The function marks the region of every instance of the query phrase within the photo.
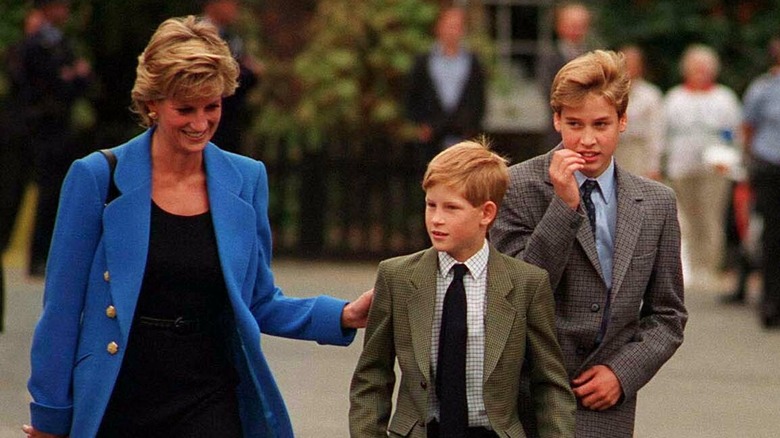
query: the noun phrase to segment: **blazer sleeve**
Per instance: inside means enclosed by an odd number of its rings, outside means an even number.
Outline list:
[[[684,291],[680,250],[680,231],[677,215],[676,202],[672,194],[661,207],[666,211],[662,233],[657,248],[652,275],[643,296],[638,329],[632,340],[617,351],[605,361],[605,365],[609,366],[619,379],[626,399],[632,398],[658,371],[671,357],[682,343],[688,315],[684,302]]]
[[[250,307],[252,313],[256,319],[263,333],[278,336],[297,339],[314,340],[321,344],[348,345],[352,342],[356,333],[355,329],[341,329],[341,315],[346,301],[324,295],[310,298],[302,298],[286,297],[275,284],[271,268],[271,256],[272,250],[270,225],[267,212],[268,198],[268,190],[267,177],[264,165],[258,162],[259,169],[253,200],[256,217],[257,241],[257,275]]]
[[[528,354],[531,358],[532,368],[530,375],[530,382],[537,427],[540,438],[551,437],[574,437],[576,401],[570,388],[561,350],[556,336],[555,319],[555,306],[547,275],[543,275],[534,292],[527,312]]]
[[[396,378],[394,368],[396,354],[393,339],[392,295],[385,279],[385,267],[380,264],[374,289],[374,296],[369,313],[362,352],[352,378],[350,389],[350,399],[349,422],[350,436],[356,438],[387,437],[387,430],[392,408],[392,397]]]
[[[41,431],[56,434],[67,434],[71,427],[73,408],[72,377],[80,330],[80,323],[90,271],[100,237],[104,194],[108,179],[108,166],[100,177],[106,181],[100,181],[90,168],[88,160],[103,159],[97,156],[73,162],[63,184],[47,268],[43,301],[43,310],[33,335],[31,350],[31,376],[28,382],[28,388],[33,400],[30,405],[32,426]]]

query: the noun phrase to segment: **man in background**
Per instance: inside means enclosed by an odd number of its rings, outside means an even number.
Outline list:
[[[240,10],[240,0],[204,0],[202,6],[203,17],[218,28],[221,36],[227,43],[240,68],[239,79],[239,87],[234,95],[224,98],[222,104],[222,116],[219,127],[211,141],[217,144],[221,149],[239,153],[243,152],[244,140],[244,133],[249,127],[251,120],[250,113],[247,109],[247,99],[249,91],[256,86],[264,70],[263,64],[253,57],[246,49],[244,41],[238,34],[234,33],[232,29],[238,18]]]
[[[596,48],[591,40],[591,30],[592,16],[590,10],[582,3],[575,1],[569,1],[561,4],[554,9],[554,29],[556,37],[552,47],[540,57],[537,69],[537,75],[542,95],[547,99],[550,95],[552,82],[556,74],[565,64],[592,49]],[[547,128],[545,139],[546,144],[555,145],[561,141],[561,137],[550,122]]]
[[[483,69],[476,55],[464,46],[463,39],[466,33],[466,10],[458,7],[452,7],[441,10],[435,26],[436,41],[431,49],[417,59],[408,77],[406,108],[409,119],[417,125],[416,159],[421,169],[440,151],[456,143],[476,137],[481,131],[481,125],[485,110],[485,79]]]
[[[75,55],[72,42],[64,35],[63,28],[70,18],[70,2],[66,0],[35,0],[33,6],[40,14],[40,22],[27,35],[19,48],[15,88],[17,109],[23,118],[26,130],[29,134],[35,180],[38,187],[38,197],[28,270],[30,276],[39,277],[44,275],[47,256],[59,200],[60,187],[70,164],[80,149],[75,147],[72,120],[74,105],[79,98],[85,95],[91,80],[91,65],[85,60]]]

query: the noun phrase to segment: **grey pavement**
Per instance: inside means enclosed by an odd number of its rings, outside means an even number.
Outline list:
[[[780,435],[780,331],[766,332],[759,327],[753,306],[733,307],[717,303],[717,295],[730,285],[689,288],[686,299],[691,315],[684,344],[673,358],[639,394],[636,437],[656,438],[714,438],[768,438]],[[350,377],[360,353],[362,338],[362,331],[350,347],[319,346],[315,343],[264,337],[264,350],[287,402],[297,437],[347,437],[348,388]],[[27,280],[21,267],[12,265],[6,271],[7,290],[6,331],[0,335],[0,438],[23,437],[19,426],[28,419],[28,396],[25,385],[29,369],[29,341],[40,307],[43,283]],[[327,293],[348,299],[354,298],[373,285],[376,263],[347,263],[278,260],[273,263],[277,282],[291,297]],[[756,300],[754,289],[750,299]]]

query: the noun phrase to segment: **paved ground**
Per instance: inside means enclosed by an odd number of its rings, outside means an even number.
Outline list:
[[[759,329],[752,307],[727,307],[716,302],[717,294],[701,287],[688,289],[687,300],[691,315],[684,344],[675,356],[640,393],[636,437],[655,438],[742,438],[767,438],[780,436],[780,332],[766,332]],[[298,437],[347,437],[348,383],[360,351],[362,333],[352,346],[345,348],[319,346],[309,343],[265,337],[264,348],[287,402]],[[6,332],[0,335],[0,438],[22,437],[19,426],[28,419],[26,381],[29,370],[29,340],[40,306],[42,284],[25,278],[19,265],[12,262],[6,273],[8,285]],[[302,296],[323,292],[352,299],[373,284],[375,263],[325,263],[282,260],[274,264],[277,281],[289,295]]]

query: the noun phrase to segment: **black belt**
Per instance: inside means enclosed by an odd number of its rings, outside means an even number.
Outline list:
[[[186,319],[182,317],[179,317],[175,319],[164,319],[141,316],[139,316],[136,321],[141,325],[145,327],[172,331],[180,334],[195,333],[204,330],[207,326],[203,319]]]
[[[499,437],[497,433],[484,427],[468,427],[466,430],[466,438],[497,438]],[[439,438],[439,423],[436,419],[427,424],[427,438]]]

